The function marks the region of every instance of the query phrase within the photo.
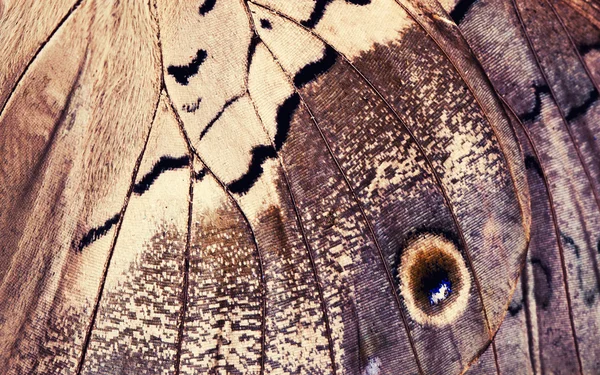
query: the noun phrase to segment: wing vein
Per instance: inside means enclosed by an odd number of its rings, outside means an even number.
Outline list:
[[[136,161],[131,177],[131,182],[126,195],[124,203],[120,211],[119,218],[111,244],[102,274],[99,288],[94,305],[91,319],[86,332],[81,355],[77,367],[76,374],[80,375],[83,367],[97,316],[101,299],[104,291],[106,280],[115,248],[120,232],[124,220],[124,216],[134,189],[135,183],[140,167],[150,136],[158,111],[158,107],[160,102],[160,91],[155,106],[151,124],[142,149]]]
[[[333,372],[336,375],[336,369],[332,333],[325,301],[323,293],[322,283],[318,275],[317,269],[312,248],[309,244],[304,226],[302,222],[296,201],[290,185],[288,174],[279,153],[277,153],[277,158],[282,169],[284,180],[291,202],[297,222],[299,227],[303,242],[307,250],[311,267],[315,281],[320,302],[320,307],[323,312],[323,316],[328,343]],[[248,90],[247,95],[251,102],[255,112],[263,127],[263,128],[268,135],[262,119],[259,114],[254,101],[253,100]],[[273,148],[275,148],[275,144],[271,141]]]
[[[578,365],[580,370],[579,373],[582,374],[583,365],[581,361],[576,332],[572,307],[571,302],[570,291],[567,278],[567,269],[561,237],[553,196],[550,189],[550,185],[543,163],[539,163],[542,179],[548,198],[551,214],[552,222],[559,251],[563,282],[565,290],[570,325],[574,343],[575,350],[577,355]],[[532,138],[528,128],[521,123],[512,107],[499,95],[498,95],[500,99],[513,114],[515,119],[525,135],[529,143],[536,158],[539,160],[539,152]]]
[[[512,0],[512,3],[524,35],[527,41],[529,49],[531,50],[538,68],[543,78],[548,85],[550,94],[554,101],[559,112],[564,125],[569,135],[570,140],[574,147],[587,179],[591,190],[594,197],[597,208],[600,210],[600,197],[598,192],[596,191],[591,174],[587,165],[584,161],[581,151],[570,128],[564,112],[558,103],[556,94],[552,86],[549,81],[546,73],[542,67],[537,53],[528,34],[522,17],[516,2],[516,0]],[[597,288],[600,288],[600,272],[598,268],[598,264],[595,256],[593,246],[590,246],[593,271],[596,279]],[[557,241],[561,242],[560,240],[561,236],[557,235]],[[533,145],[533,141],[530,138],[530,141]],[[529,134],[527,130],[525,134]],[[578,361],[580,359],[578,353]]]
[[[324,320],[332,369],[334,375],[337,371],[335,361],[334,349],[332,333],[322,287],[320,279],[317,270],[312,249],[308,241],[305,230],[294,195],[292,191],[287,172],[281,157],[278,151],[280,147],[277,146],[273,140],[270,140],[271,145],[276,152],[278,162],[282,169],[284,180],[301,234],[303,242],[307,250],[308,255],[316,285],[321,309],[323,313]],[[254,36],[253,40],[261,41],[260,37],[256,31],[253,19],[246,0],[241,0],[244,9],[245,9],[249,24]],[[260,122],[266,134],[268,134],[264,122],[257,109],[256,104],[252,98],[248,88],[248,84],[246,84],[246,92],[256,115]],[[250,69],[250,65],[248,65],[248,74]],[[246,76],[246,83],[248,80],[248,76]],[[267,46],[263,41],[263,45]]]
[[[247,216],[241,208],[239,204],[223,183],[209,167],[194,148],[186,131],[179,113],[174,105],[165,83],[164,78],[164,65],[162,44],[160,36],[160,25],[158,15],[158,10],[156,4],[156,0],[153,1],[154,7],[153,17],[156,23],[158,39],[159,55],[159,60],[161,67],[161,86],[165,92],[165,96],[171,109],[173,112],[178,123],[179,129],[183,136],[190,154],[196,156],[205,167],[200,173],[203,177],[207,172],[214,178],[239,212],[246,223],[256,250],[257,254],[261,288],[261,326],[260,375],[264,375],[265,367],[266,339],[266,301],[267,289],[265,277],[263,257],[253,229]],[[192,173],[194,173],[193,168],[193,163],[190,159],[190,165],[192,165]]]
[[[189,291],[190,254],[193,207],[195,175],[193,166],[191,150],[188,149],[189,157],[190,178],[188,204],[188,212],[187,229],[186,242],[184,256],[184,268],[183,283],[181,295],[181,308],[179,320],[177,343],[176,344],[177,349],[174,366],[175,368],[175,375],[180,375],[180,369],[185,323],[187,315]]]
[[[48,36],[40,45],[19,76],[11,89],[9,94],[6,99],[1,105],[0,110],[0,118],[4,112],[6,106],[14,94],[18,86],[30,68],[41,52],[47,44],[56,34],[75,11],[79,7],[83,0],[77,0],[73,6],[72,6],[58,23]]]
[[[545,82],[548,84],[549,92],[559,112],[564,125],[569,135],[569,137],[576,151],[579,160],[581,164],[595,199],[596,205],[600,211],[600,197],[594,186],[592,177],[588,167],[584,160],[583,156],[580,149],[570,128],[563,109],[558,103],[557,97],[555,91],[552,86],[545,71],[542,67],[539,57],[528,34],[520,11],[515,0],[511,0],[516,15],[519,21],[520,26],[524,36],[525,36],[529,49],[532,53],[536,64]],[[597,264],[595,268],[597,271]],[[596,259],[593,256],[592,259]]]
[[[490,338],[492,337],[488,318],[485,306],[483,303],[482,290],[479,280],[473,266],[473,264],[463,231],[461,227],[448,195],[439,175],[435,169],[431,160],[425,152],[423,147],[414,134],[400,117],[397,112],[370,81],[363,75],[361,71],[354,66],[345,55],[336,50],[336,51],[373,91],[392,113],[413,141],[422,155],[436,182],[444,199],[445,205],[448,207],[462,244],[464,249],[468,264],[472,270],[475,283],[482,302],[484,314]],[[335,50],[329,43],[311,30],[303,26],[293,19],[278,11],[261,4],[256,3],[250,0],[254,4],[272,13],[284,18],[309,32],[322,42]]]
[[[546,0],[546,2],[559,22],[567,37],[571,46],[575,52],[578,59],[582,65],[588,77],[597,91],[600,92],[600,84],[595,80],[577,47],[561,16],[559,14],[554,6],[550,1]]]
[[[441,45],[441,44],[423,24],[417,16],[410,9],[400,2],[402,0],[395,0],[398,5],[407,13],[437,46],[440,51],[446,58],[474,98],[484,117],[489,125],[491,130],[498,142],[498,145],[501,151],[501,155],[505,162],[511,178],[511,180],[515,193],[519,191],[512,168],[506,156],[503,143],[497,133],[495,126],[493,126],[491,121],[487,112],[481,104],[479,97],[475,93],[475,91],[470,83],[466,80],[464,75],[455,62]],[[525,226],[525,210],[523,206],[524,204],[521,199],[517,199],[519,204],[523,221],[523,226]],[[494,88],[490,81],[484,73],[482,73],[482,77],[490,88]],[[459,32],[464,41],[465,40],[460,31]]]
[[[263,257],[259,246],[257,242],[255,233],[246,214],[244,212],[237,201],[229,191],[223,181],[216,176],[216,175],[204,161],[203,159],[193,147],[189,137],[186,132],[181,119],[166,90],[166,86],[165,85],[166,96],[170,106],[177,120],[180,130],[184,137],[189,151],[196,157],[197,157],[204,166],[205,170],[214,178],[235,206],[242,216],[252,237],[257,253],[260,276],[261,287],[262,291],[261,300],[261,352],[260,375],[264,374],[265,362],[266,338],[266,296],[267,290],[264,272]]]
[[[409,330],[407,319],[401,306],[400,300],[395,288],[392,275],[378,240],[375,234],[373,226],[371,222],[368,218],[365,211],[364,206],[358,197],[339,161],[335,156],[332,149],[312,111],[291,80],[289,73],[284,70],[279,61],[274,55],[270,48],[264,43],[263,43],[273,58],[276,63],[288,78],[288,81],[300,98],[302,103],[307,110],[312,121],[325,144],[327,151],[341,175],[350,192],[353,199],[356,203],[369,231],[371,239],[377,250],[377,255],[380,258],[386,273],[386,277],[394,296],[394,299],[401,316],[411,348],[415,357],[420,373],[423,373],[414,342]],[[354,310],[354,315],[357,315]]]

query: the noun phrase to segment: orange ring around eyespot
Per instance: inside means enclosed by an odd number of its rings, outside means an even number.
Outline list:
[[[430,326],[445,326],[455,321],[465,310],[468,302],[471,285],[471,276],[461,254],[454,243],[439,235],[433,234],[422,234],[409,242],[408,246],[404,249],[398,271],[400,282],[400,292],[410,316],[419,324]],[[441,278],[443,274],[453,290],[450,295],[438,304],[432,304],[427,294],[427,285],[431,282],[430,278]]]

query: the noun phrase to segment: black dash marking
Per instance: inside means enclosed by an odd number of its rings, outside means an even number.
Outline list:
[[[331,0],[317,0],[313,11],[307,20],[301,21],[301,24],[309,28],[314,28],[323,16],[327,6],[333,1]],[[351,4],[358,5],[366,5],[371,3],[371,0],[346,0],[346,2]]]
[[[600,252],[600,238],[597,243],[597,250],[599,254]]]
[[[528,154],[525,158],[525,165],[526,169],[533,169],[539,176],[543,178],[543,173],[541,167],[537,158],[532,155]]]
[[[276,157],[277,153],[275,149],[271,146],[263,145],[252,148],[252,158],[247,172],[238,179],[228,185],[229,190],[234,193],[243,194],[247,192],[264,172],[262,165],[267,159]]]
[[[216,3],[216,0],[205,0],[203,4],[200,6],[199,10],[199,14],[203,16],[209,12],[213,9]]]
[[[450,13],[451,18],[453,19],[456,24],[460,24],[460,23],[469,11],[470,9],[478,0],[462,0],[458,2],[454,8]]]
[[[255,34],[254,34],[251,39],[248,50],[247,59],[247,72],[249,72],[254,53],[255,53],[256,49],[257,46],[260,41],[260,38]]]
[[[548,308],[550,304],[550,300],[553,292],[552,287],[552,282],[551,271],[540,259],[536,258],[531,258],[530,262],[532,266],[533,270],[534,279],[535,285],[534,290],[534,294],[536,302],[541,305],[544,310]],[[541,271],[541,274],[538,272]]]
[[[584,103],[579,106],[572,108],[566,116],[567,123],[580,116],[584,115],[589,109],[599,98],[599,94],[597,90],[593,89],[588,96]]]
[[[298,93],[294,92],[291,96],[286,99],[278,108],[276,118],[277,130],[274,139],[275,150],[279,151],[282,147],[287,138],[289,131],[292,117],[298,106],[300,102],[300,98]]]
[[[204,62],[207,56],[207,52],[201,48],[197,53],[195,58],[191,62],[190,64],[182,66],[176,66],[172,65],[167,68],[167,72],[174,77],[177,82],[182,85],[187,85],[189,82],[189,78],[198,73],[200,65]]]
[[[596,291],[594,290],[589,290],[584,292],[584,299],[586,306],[590,308],[593,307],[595,299]]]
[[[513,316],[514,316],[520,312],[523,308],[523,301],[522,301],[518,303],[512,300],[508,307],[508,311],[512,317]]]
[[[103,224],[99,227],[93,228],[81,239],[77,245],[76,250],[80,252],[86,247],[103,236],[116,224],[117,224],[120,218],[120,213],[117,213]]]
[[[580,256],[579,246],[577,246],[572,238],[562,233],[561,232],[561,236],[566,244],[573,248],[574,251],[577,258],[581,257]]]
[[[183,110],[186,112],[191,113],[195,112],[199,107],[202,99],[200,98],[199,97],[196,101],[196,102],[189,104],[183,104],[182,109]]]
[[[222,115],[227,108],[242,97],[244,94],[240,95],[238,95],[231,98],[225,103],[221,109],[215,116],[206,126],[202,131],[200,135],[200,140],[204,137],[209,130],[214,124]]]
[[[533,109],[529,112],[523,114],[518,117],[523,122],[533,121],[535,119],[541,114],[541,94],[549,94],[551,89],[546,85],[535,85],[533,86],[535,98],[535,103]]]
[[[193,176],[196,181],[202,181],[204,177],[205,177],[207,172],[206,168],[204,168],[199,171],[198,172],[194,171]]]
[[[597,42],[593,44],[586,44],[580,45],[578,49],[580,54],[583,55],[584,55],[592,51],[593,50],[600,50],[600,42]]]
[[[306,65],[295,75],[294,80],[294,85],[299,88],[303,87],[305,85],[313,80],[318,76],[324,73],[332,67],[335,63],[337,58],[337,54],[333,48],[327,45],[325,48],[324,54],[321,59],[310,63]]]
[[[141,181],[135,184],[133,189],[134,193],[140,195],[146,192],[154,182],[158,178],[160,174],[169,170],[179,169],[189,165],[189,158],[187,155],[178,158],[174,158],[169,156],[162,156],[149,173],[146,174],[141,180]]]
[[[267,19],[263,19],[265,18],[261,19],[260,20],[260,24],[262,28],[270,30],[272,29],[272,25],[270,21]]]

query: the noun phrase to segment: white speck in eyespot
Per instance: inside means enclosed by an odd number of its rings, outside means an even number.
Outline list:
[[[452,292],[451,285],[450,281],[446,279],[442,279],[436,288],[430,289],[429,294],[429,301],[432,306],[439,304],[448,298]]]

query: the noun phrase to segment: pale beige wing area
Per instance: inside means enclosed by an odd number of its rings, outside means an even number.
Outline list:
[[[144,147],[159,99],[160,75],[156,31],[148,5],[136,1],[106,2],[86,1],[70,14],[55,33],[43,35],[48,40],[15,87],[0,117],[0,151],[3,163],[0,173],[2,246],[0,324],[0,365],[6,374],[75,372],[82,350],[115,234],[118,220],[111,219],[125,207],[133,173],[138,167],[138,159]],[[20,12],[18,2],[11,2],[3,12],[2,26],[7,29],[13,12]],[[80,248],[81,239],[93,228],[101,228],[89,238],[102,237],[85,249]],[[15,36],[26,40],[31,30],[16,23],[10,29]],[[42,11],[42,18],[56,16],[51,7]]]
[[[102,3],[84,0],[40,33],[22,67],[17,69],[7,104],[0,117],[0,152],[6,161],[0,168],[1,230],[4,237],[0,284],[0,356],[9,373],[124,374],[459,374],[486,349],[503,319],[515,289],[529,238],[529,199],[521,153],[507,114],[456,31],[447,37],[419,11],[434,7],[429,2],[382,0],[257,1],[217,0]],[[27,35],[15,22],[12,33]]]

